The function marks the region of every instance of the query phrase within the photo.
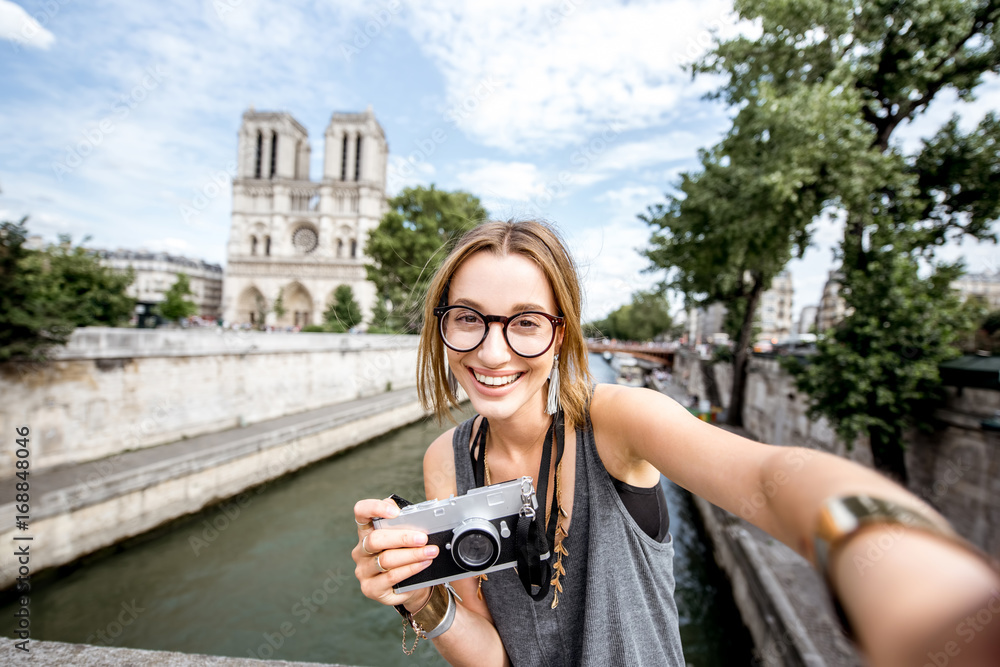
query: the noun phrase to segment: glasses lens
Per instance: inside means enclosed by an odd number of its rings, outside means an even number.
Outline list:
[[[486,327],[485,322],[479,314],[472,310],[461,308],[457,308],[448,311],[441,319],[441,333],[446,343],[454,349],[465,351],[476,347],[482,340]]]
[[[507,329],[507,339],[512,349],[521,356],[534,356],[543,353],[551,343],[553,339],[554,329],[550,320],[542,315],[534,313],[525,313],[509,321]]]

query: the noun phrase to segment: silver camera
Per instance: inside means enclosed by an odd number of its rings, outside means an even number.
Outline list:
[[[394,586],[394,592],[401,593],[463,578],[492,572],[515,566],[517,562],[516,531],[519,518],[533,520],[537,503],[531,477],[525,476],[519,479],[470,490],[467,494],[457,497],[453,495],[446,500],[431,500],[403,507],[397,517],[390,519],[377,518],[372,521],[376,529],[389,528],[416,530],[428,534],[428,545],[437,545],[440,553],[427,568]]]

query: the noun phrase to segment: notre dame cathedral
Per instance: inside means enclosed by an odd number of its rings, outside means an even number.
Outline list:
[[[252,108],[243,114],[238,143],[237,174],[233,181],[232,219],[223,292],[223,317],[228,324],[266,324],[281,327],[320,323],[338,285],[350,285],[363,312],[370,313],[375,300],[374,286],[365,280],[363,249],[370,230],[376,226],[388,207],[385,196],[388,148],[384,133],[370,107],[363,113],[334,113],[326,129],[322,181],[310,180],[310,149],[307,130],[287,112],[258,112]],[[283,308],[274,309],[280,295]]]

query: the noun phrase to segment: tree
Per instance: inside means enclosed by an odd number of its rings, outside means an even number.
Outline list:
[[[766,84],[759,89],[760,97],[740,110],[727,137],[714,148],[701,153],[701,172],[682,174],[677,193],[668,195],[666,204],[656,204],[639,217],[655,228],[646,255],[653,267],[667,272],[661,287],[683,294],[689,307],[722,302],[733,317],[741,317],[735,339],[729,422],[741,426],[747,369],[758,304],[763,293],[793,255],[801,256],[809,244],[810,226],[834,194],[841,180],[857,180],[859,172],[871,170],[872,165],[853,158],[870,144],[869,136],[855,125],[844,121],[858,105],[853,92],[830,86],[821,93],[801,91],[786,97],[776,97]]]
[[[68,237],[60,237],[59,244],[51,244],[39,251],[25,248],[27,217],[16,223],[8,221],[0,223],[0,319],[0,361],[45,361],[52,347],[65,344],[76,327],[99,325],[114,326],[129,318],[134,308],[134,300],[127,296],[126,289],[133,279],[132,271],[122,274],[102,265],[94,254],[79,246],[73,246]]]
[[[287,311],[286,307],[284,306],[283,299],[283,289],[279,289],[279,292],[274,302],[272,309],[277,319],[283,318]]]
[[[670,331],[673,325],[669,310],[669,303],[661,294],[650,292],[636,292],[630,303],[620,307],[608,315],[605,319],[588,324],[587,328],[590,335],[640,342],[653,340],[657,336]]]
[[[348,331],[362,322],[361,308],[355,300],[352,288],[345,284],[337,287],[334,293],[334,299],[324,314],[325,329],[332,332],[341,333]]]
[[[902,441],[906,430],[914,428],[930,431],[935,409],[944,397],[937,368],[941,362],[959,355],[958,342],[973,326],[976,307],[967,307],[950,288],[950,283],[962,273],[960,264],[939,264],[928,278],[919,277],[919,263],[912,255],[883,248],[871,253],[865,271],[854,269],[844,277],[842,295],[852,313],[817,344],[817,351],[804,365],[791,358],[785,364],[796,376],[798,388],[813,398],[809,410],[810,417],[826,417],[835,425],[839,437],[850,446],[862,434],[868,436],[875,466],[905,484],[907,477]]]
[[[962,134],[954,120],[910,156],[892,138],[896,129],[919,114],[944,90],[954,90],[961,100],[971,100],[985,73],[1000,71],[1000,47],[996,38],[1000,7],[995,1],[947,0],[907,3],[890,0],[807,0],[791,3],[775,0],[737,0],[737,14],[760,25],[759,36],[722,40],[693,70],[726,75],[727,79],[717,95],[741,110],[798,99],[854,98],[855,109],[842,117],[842,127],[849,124],[870,137],[867,147],[833,146],[845,159],[818,173],[826,203],[844,212],[847,223],[839,254],[845,279],[841,290],[854,310],[812,361],[808,377],[833,378],[845,361],[910,348],[913,339],[925,346],[917,356],[929,365],[951,353],[949,322],[958,327],[945,301],[941,336],[916,335],[911,324],[927,314],[928,299],[948,299],[939,286],[941,276],[954,275],[955,267],[933,265],[934,248],[965,233],[978,238],[994,238],[989,227],[998,214],[997,196],[997,121],[990,115],[972,133]],[[850,384],[802,380],[814,406],[832,419],[842,436],[867,430],[877,466],[901,479],[906,477],[898,434],[929,412],[927,406],[939,393],[924,366],[913,368],[913,382],[899,378],[899,369],[881,359],[856,366]],[[927,278],[916,272],[921,260],[934,270]],[[871,311],[871,302],[887,304],[881,312]],[[914,366],[897,356],[896,365]],[[881,323],[876,337],[873,317]]]
[[[189,277],[184,273],[179,273],[174,283],[164,294],[164,301],[157,305],[157,312],[160,316],[169,321],[175,321],[189,317],[197,312],[197,305],[193,302],[184,298],[193,294],[190,285]]]
[[[488,215],[477,197],[461,191],[449,192],[435,189],[432,184],[429,189],[421,187],[407,188],[389,202],[389,210],[369,236],[364,252],[372,260],[366,267],[367,277],[375,284],[378,297],[383,303],[388,300],[392,305],[383,326],[388,330],[417,333],[421,328],[423,299],[433,275],[447,254],[450,243],[485,219]]]

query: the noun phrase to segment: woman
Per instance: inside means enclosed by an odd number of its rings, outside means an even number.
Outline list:
[[[923,664],[923,642],[984,601],[1000,581],[994,571],[950,533],[945,520],[920,500],[874,472],[832,455],[753,442],[698,420],[670,398],[650,390],[591,384],[581,326],[581,298],[575,266],[554,230],[538,222],[490,222],[467,233],[446,260],[429,287],[420,349],[418,388],[423,402],[443,417],[456,402],[455,381],[469,397],[478,416],[436,438],[424,456],[426,498],[458,496],[477,486],[531,475],[539,489],[539,521],[552,546],[550,589],[539,602],[530,597],[513,569],[454,581],[454,593],[440,585],[396,595],[391,587],[425,568],[439,552],[420,531],[373,529],[372,518],[397,516],[396,504],[388,500],[363,499],[354,506],[360,541],[352,553],[364,595],[394,607],[429,637],[452,665],[551,664],[684,665],[673,598],[672,544],[664,529],[666,509],[656,491],[661,474],[713,503],[747,518],[818,565],[829,550],[825,572],[871,662],[877,665]],[[863,496],[866,527],[853,532],[834,520],[860,508],[855,501],[830,501],[845,496]],[[873,538],[893,541],[870,567],[856,567]],[[819,561],[814,543],[823,508],[827,522],[821,526]]]

